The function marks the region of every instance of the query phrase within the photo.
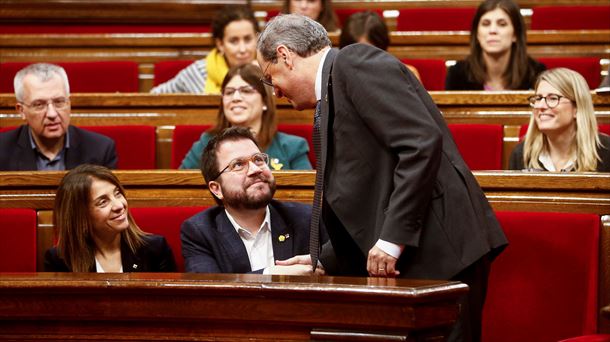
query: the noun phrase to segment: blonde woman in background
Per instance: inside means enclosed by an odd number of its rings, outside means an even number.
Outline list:
[[[545,171],[587,171],[610,172],[610,136],[598,132],[598,128],[589,88],[583,76],[576,72],[565,68],[558,68],[544,71],[539,77],[535,87],[536,91],[535,95],[528,98],[533,111],[524,141],[518,144],[512,152],[510,157],[509,168],[515,170],[523,169]]]

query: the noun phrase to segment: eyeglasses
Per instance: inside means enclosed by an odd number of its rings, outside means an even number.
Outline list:
[[[232,160],[223,170],[218,173],[218,175],[212,180],[215,180],[221,176],[225,172],[239,172],[244,170],[248,170],[250,162],[254,163],[257,167],[267,167],[269,162],[269,156],[264,153],[256,153],[248,157],[237,158]]]
[[[235,93],[239,93],[242,96],[248,96],[257,93],[257,90],[252,87],[253,86],[245,85],[247,86],[243,86],[236,88],[230,87],[226,87],[223,91],[222,96],[223,94],[223,97],[229,98],[233,97]]]
[[[560,102],[561,98],[565,98],[565,96],[554,94],[550,94],[545,97],[540,95],[534,95],[529,97],[528,100],[530,104],[531,107],[535,107],[535,105],[539,102],[544,99],[545,102],[548,107],[552,109],[558,106]]]
[[[62,97],[55,98],[48,100],[37,100],[29,104],[21,102],[20,103],[30,108],[37,113],[45,113],[48,109],[48,104],[52,104],[56,111],[60,111],[66,109],[69,105],[70,102],[68,98]]]
[[[273,64],[273,61],[270,61],[267,66],[263,72],[263,76],[260,79],[261,82],[266,85],[272,87],[274,87],[272,80],[270,76],[265,76],[267,75],[267,71],[271,64]]]

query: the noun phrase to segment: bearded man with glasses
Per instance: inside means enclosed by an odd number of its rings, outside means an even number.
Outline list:
[[[25,170],[62,170],[71,169],[81,164],[95,164],[114,169],[117,164],[117,159],[114,141],[108,137],[81,129],[70,125],[70,117],[71,111],[69,95],[69,84],[65,69],[56,65],[39,63],[29,65],[17,73],[14,79],[14,86],[17,103],[16,108],[26,124],[15,129],[0,133],[0,170],[10,171]]]
[[[282,203],[273,199],[276,187],[275,180],[269,166],[269,156],[261,151],[254,137],[248,128],[235,126],[224,130],[211,139],[204,150],[201,159],[201,171],[208,187],[218,205],[207,209],[186,220],[181,226],[182,253],[185,261],[185,272],[212,273],[251,273],[305,275],[312,273],[312,268],[307,265],[296,264],[286,266],[275,263],[296,256],[308,258],[309,248],[309,230],[311,211],[311,206],[300,203]]]

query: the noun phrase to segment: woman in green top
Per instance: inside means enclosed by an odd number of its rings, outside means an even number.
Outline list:
[[[226,128],[233,126],[240,126],[249,127],[256,137],[260,146],[270,157],[270,166],[272,170],[300,170],[312,168],[308,158],[309,147],[307,142],[304,138],[279,132],[277,132],[277,123],[275,113],[275,103],[271,88],[260,82],[262,71],[258,66],[250,64],[231,68],[225,77],[222,84],[222,97],[216,125],[202,134],[199,140],[195,142],[183,160],[180,166],[181,169],[192,169],[200,167],[201,155],[210,138]]]

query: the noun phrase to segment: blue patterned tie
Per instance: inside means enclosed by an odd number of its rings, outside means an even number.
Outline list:
[[[316,177],[312,212],[310,230],[310,254],[312,261],[312,265],[314,270],[316,269],[319,257],[320,249],[319,232],[320,234],[320,223],[321,205],[324,169],[322,169],[321,142],[320,125],[321,101],[318,101],[314,115],[314,121],[312,138],[314,147],[314,151],[316,155]]]

